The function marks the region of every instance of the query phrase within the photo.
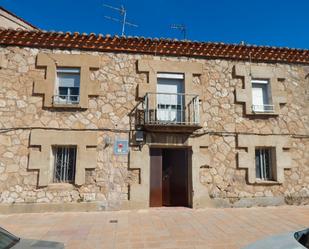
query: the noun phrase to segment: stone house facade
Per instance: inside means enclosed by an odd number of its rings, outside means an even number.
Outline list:
[[[28,22],[20,17],[11,12],[4,8],[0,6],[0,28],[9,29],[29,30],[38,30],[38,28]]]
[[[309,50],[303,50],[209,43],[101,36],[79,34],[0,30],[0,212],[17,211],[68,210],[113,210],[154,206],[223,207],[292,204],[309,204]]]

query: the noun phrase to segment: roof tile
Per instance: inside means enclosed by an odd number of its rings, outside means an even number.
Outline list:
[[[236,44],[212,43],[173,40],[169,39],[157,38],[153,39],[141,37],[123,37],[99,34],[99,35],[74,32],[73,34],[69,32],[64,33],[56,32],[29,31],[13,30],[0,30],[0,45],[5,46],[20,46],[41,48],[40,47],[53,49],[57,48],[62,49],[76,49],[93,51],[112,52],[119,52],[142,53],[171,56],[186,56],[191,57],[214,58],[257,61],[272,62],[295,63],[309,64],[309,50],[300,49],[250,45]]]

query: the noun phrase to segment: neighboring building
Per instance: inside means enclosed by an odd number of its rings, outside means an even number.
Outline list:
[[[3,30],[0,33],[0,54],[1,58],[0,81],[0,191],[0,211],[85,210],[110,210],[132,208],[145,208],[150,206],[227,207],[291,204],[309,204],[309,77],[309,50],[166,40],[80,34]]]
[[[23,30],[37,30],[39,29],[26,21],[7,10],[0,6],[0,28],[7,29],[13,29],[18,30],[16,29]]]

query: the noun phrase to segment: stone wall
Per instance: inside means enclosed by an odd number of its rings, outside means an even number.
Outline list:
[[[244,206],[283,203],[308,203],[309,191],[309,135],[308,90],[308,82],[305,78],[305,67],[299,65],[254,63],[252,64],[285,71],[285,81],[278,81],[277,89],[286,93],[286,104],[280,106],[277,116],[246,116],[243,103],[236,103],[235,90],[243,87],[243,80],[233,74],[233,69],[236,64],[250,66],[248,62],[242,62],[222,60],[208,60],[189,58],[163,57],[148,55],[68,51],[11,47],[1,47],[0,52],[2,59],[0,74],[0,179],[0,203],[52,203],[97,201],[102,209],[116,209],[125,207],[133,200],[130,191],[141,184],[140,180],[143,169],[129,162],[128,156],[114,156],[112,145],[105,144],[105,138],[109,137],[114,141],[116,137],[129,138],[130,121],[128,114],[136,104],[136,90],[138,85],[147,82],[147,73],[137,71],[137,61],[141,59],[170,61],[197,62],[203,65],[202,75],[193,77],[194,84],[200,85],[201,105],[200,109],[202,129],[197,132],[209,137],[208,155],[210,159],[209,165],[203,165],[196,167],[200,182],[216,206]],[[97,165],[95,169],[86,171],[86,182],[83,186],[51,184],[46,187],[38,187],[38,170],[29,170],[30,136],[32,130],[39,128],[64,131],[71,129],[98,131],[97,152]],[[100,57],[99,69],[91,73],[91,79],[99,82],[102,95],[89,97],[88,110],[49,109],[43,108],[42,96],[34,94],[33,88],[35,80],[44,79],[45,69],[35,67],[38,52],[58,54],[88,54]],[[237,137],[238,133],[272,135],[289,137],[291,141],[289,152],[292,162],[292,168],[284,171],[284,180],[282,184],[249,184],[247,180],[247,170],[238,168],[237,155],[242,149],[237,146]],[[148,188],[140,190],[148,192]]]

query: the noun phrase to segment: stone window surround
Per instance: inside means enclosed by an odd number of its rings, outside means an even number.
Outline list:
[[[88,96],[95,96],[100,95],[100,85],[98,81],[90,79],[91,70],[99,68],[99,63],[100,59],[99,56],[89,55],[83,54],[79,55],[73,54],[55,54],[39,53],[37,57],[37,67],[46,67],[45,79],[40,79],[35,80],[34,85],[34,93],[37,94],[44,95],[43,102],[43,107],[50,107],[73,108],[88,108]],[[57,76],[56,71],[57,67],[65,67],[80,68],[80,100],[78,104],[70,105],[57,104],[53,104],[53,98],[55,91],[56,78]]]
[[[237,138],[238,148],[246,148],[247,150],[238,152],[238,168],[248,169],[248,181],[250,184],[261,183],[269,183],[269,181],[262,181],[256,178],[255,148],[260,147],[272,147],[274,150],[276,162],[273,166],[274,171],[273,172],[274,183],[280,184],[284,182],[284,169],[288,169],[292,168],[292,161],[290,157],[288,149],[290,148],[290,144],[289,137],[285,136],[269,135],[241,135],[239,134]]]
[[[236,77],[243,77],[244,88],[240,89],[236,88],[236,101],[240,103],[245,103],[245,114],[250,115],[279,115],[280,104],[286,104],[287,100],[286,99],[286,93],[279,90],[278,85],[278,79],[286,79],[284,73],[279,69],[265,66],[247,65],[234,65],[234,72]],[[252,111],[252,79],[265,79],[269,80],[271,97],[270,95],[271,101],[274,106],[274,112],[268,113],[261,112],[256,113]]]
[[[154,60],[142,59],[138,61],[137,67],[139,72],[144,72],[148,73],[148,83],[143,83],[138,85],[138,98],[143,98],[147,92],[153,92],[153,93],[157,91],[157,74],[162,72],[167,73],[184,73],[184,89],[186,94],[199,94],[200,90],[193,82],[193,75],[201,75],[203,71],[203,64],[197,62],[193,62],[189,61],[188,62],[170,61]]]
[[[77,147],[76,165],[75,176],[75,180],[74,184],[79,185],[83,185],[85,182],[85,169],[94,169],[97,164],[97,153],[95,148],[97,147],[97,132],[89,131],[66,131],[48,130],[38,129],[31,131],[30,144],[30,152],[28,169],[33,170],[39,170],[38,186],[47,186],[54,183],[52,182],[53,170],[53,165],[52,146],[57,145],[76,145]],[[37,150],[32,147],[40,147],[40,150]]]

